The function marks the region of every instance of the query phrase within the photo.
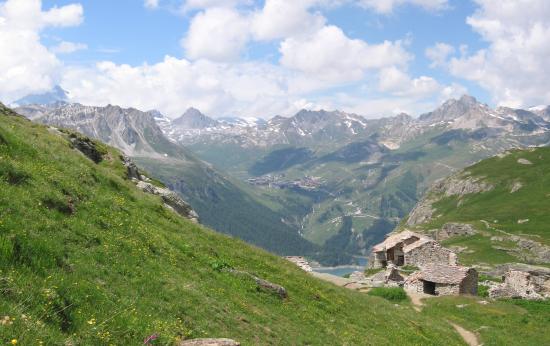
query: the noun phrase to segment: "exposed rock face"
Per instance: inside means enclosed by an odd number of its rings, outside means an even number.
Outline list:
[[[218,339],[211,338],[207,338],[205,339],[201,339],[185,340],[178,343],[179,346],[240,346],[240,343],[237,342],[233,340],[224,338]]]
[[[438,181],[434,184],[424,197],[411,212],[407,220],[407,226],[414,226],[427,222],[431,220],[436,210],[433,208],[433,204],[439,200],[440,196],[450,197],[455,196],[461,197],[470,194],[485,192],[492,190],[494,186],[484,181],[483,182],[483,177],[471,177],[468,172],[453,176],[446,179]]]
[[[87,137],[79,136],[75,134],[70,134],[69,139],[74,148],[78,150],[91,160],[96,163],[100,163],[103,159],[103,153],[99,150],[97,145],[94,141]]]
[[[198,224],[198,216],[196,212],[192,209],[190,205],[183,200],[178,194],[168,189],[155,186],[153,184],[143,181],[138,181],[137,187],[144,191],[144,192],[160,196],[164,202],[166,206],[173,210],[177,213],[186,218]]]
[[[435,237],[437,241],[442,241],[452,237],[463,236],[475,235],[477,232],[472,226],[468,224],[454,223],[446,223],[440,230],[435,233]]]
[[[523,265],[520,267],[512,267],[504,276],[504,282],[491,288],[489,292],[490,297],[495,298],[512,298],[535,299],[545,299],[550,297],[550,269],[546,268]]]
[[[135,164],[128,156],[124,155],[123,154],[121,158],[124,165],[127,169],[127,173],[128,179],[132,180],[130,179],[142,180],[141,175],[138,168]]]

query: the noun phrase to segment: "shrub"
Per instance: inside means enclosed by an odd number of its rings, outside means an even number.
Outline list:
[[[489,291],[489,286],[483,285],[478,285],[478,296],[483,297],[487,297],[489,296],[488,289]]]
[[[371,289],[368,293],[369,295],[381,297],[389,301],[394,302],[400,302],[408,300],[407,295],[403,288],[399,287],[377,287]]]

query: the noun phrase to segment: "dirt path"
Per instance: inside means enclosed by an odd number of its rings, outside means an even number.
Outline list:
[[[467,330],[460,326],[454,323],[450,322],[449,322],[455,329],[469,346],[479,346],[481,345],[476,334],[472,332]]]
[[[413,305],[413,307],[417,312],[421,312],[423,304],[422,299],[429,298],[430,296],[423,294],[406,291],[406,292],[410,299]]]

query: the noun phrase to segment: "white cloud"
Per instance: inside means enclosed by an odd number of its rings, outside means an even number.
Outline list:
[[[419,6],[427,10],[434,11],[439,11],[448,8],[449,5],[448,0],[358,0],[359,5],[366,8],[371,9],[379,13],[386,14],[392,13],[396,7],[409,4],[412,5]]]
[[[380,44],[370,45],[364,41],[356,39],[351,39],[344,34],[341,29],[335,26],[326,26],[312,35],[287,39],[282,42],[280,47],[281,59],[281,65],[327,81],[340,82],[358,80],[364,77],[366,70],[382,68],[388,66],[406,64],[411,57],[405,50],[400,42],[392,42],[386,41]]]
[[[548,69],[548,58],[550,54],[550,3],[546,0],[502,0],[497,2],[489,0],[476,0],[479,7],[475,14],[467,18],[467,23],[488,42],[488,48],[469,54],[464,50],[464,55],[450,60],[448,65],[453,75],[474,81],[491,93],[496,103],[515,107],[521,107],[550,102],[550,69]]]
[[[252,20],[252,29],[255,38],[259,40],[269,40],[301,35],[317,31],[325,24],[325,18],[319,13],[310,13],[310,7],[316,3],[316,0],[266,0],[263,9],[255,13]]]
[[[207,113],[215,115],[224,115],[233,114],[253,116],[271,115],[286,111],[292,103],[292,96],[288,95],[284,71],[275,65],[256,63],[244,63],[224,64],[205,60],[191,61],[167,56],[163,61],[153,65],[144,64],[140,66],[118,65],[111,62],[103,62],[92,68],[69,68],[64,75],[62,86],[70,91],[73,100],[87,104],[105,104],[109,103],[143,109],[156,108],[170,116],[177,116],[190,106],[196,107]]]
[[[61,41],[61,42],[52,48],[51,49],[52,52],[59,54],[68,54],[81,50],[85,50],[88,48],[86,44],[81,43],[77,43],[65,41]]]
[[[0,4],[0,46],[2,50],[0,57],[0,99],[7,103],[30,93],[46,91],[53,87],[61,64],[57,57],[40,42],[40,32],[45,28],[51,26],[61,27],[77,25],[81,23],[83,19],[82,5],[74,4],[61,7],[56,7],[42,12],[40,0],[9,0]]]
[[[430,67],[434,68],[440,66],[444,66],[446,63],[450,55],[454,54],[456,50],[453,46],[445,43],[436,43],[435,45],[426,49],[425,54],[432,62]]]
[[[144,6],[147,8],[151,9],[155,9],[159,7],[159,4],[160,0],[144,0]]]
[[[418,77],[413,79],[405,72],[395,67],[387,67],[380,71],[379,78],[379,91],[389,93],[395,96],[403,96],[420,98],[425,97],[429,97],[435,94],[439,90],[441,89],[441,85],[433,78],[425,76]]]
[[[237,59],[249,40],[249,21],[236,10],[228,8],[212,8],[199,13],[193,18],[188,32],[182,43],[188,57],[192,59],[199,59],[203,58],[215,61],[231,61]]]

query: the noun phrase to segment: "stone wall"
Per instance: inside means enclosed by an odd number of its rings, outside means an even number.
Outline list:
[[[420,267],[426,264],[430,264],[435,263],[435,264],[452,265],[456,265],[456,256],[452,256],[453,252],[443,247],[437,243],[433,242],[429,242],[412,249],[405,254],[405,265],[410,265]]]
[[[478,274],[476,270],[474,269],[470,269],[466,277],[462,282],[460,285],[460,292],[458,293],[462,294],[477,295],[478,287]]]

